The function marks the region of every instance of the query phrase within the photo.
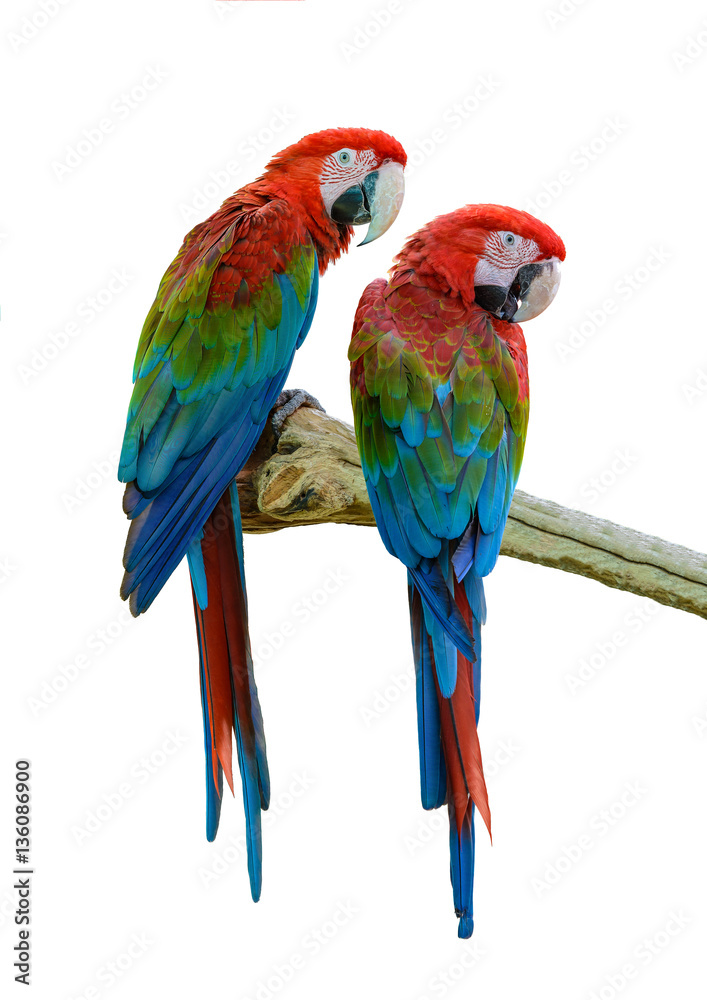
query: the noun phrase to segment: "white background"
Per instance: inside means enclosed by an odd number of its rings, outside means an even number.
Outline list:
[[[273,817],[265,823],[263,900],[251,903],[242,846],[242,803],[228,798],[217,843],[204,841],[202,743],[196,647],[186,566],[181,566],[147,616],[131,622],[118,596],[126,524],[115,474],[137,337],[159,280],[188,229],[262,169],[271,154],[310,131],[343,124],[388,129],[411,156],[406,200],[395,227],[374,245],[354,250],[323,279],[315,323],[288,382],[314,392],[331,413],[350,420],[346,351],[355,305],[366,282],[384,273],[406,236],[435,215],[473,201],[499,202],[533,210],[561,234],[568,248],[562,288],[552,308],[528,327],[533,412],[520,488],[704,551],[704,431],[706,414],[704,100],[707,73],[707,25],[703,3],[674,0],[660,17],[639,0],[572,0],[450,4],[414,0],[211,3],[206,0],[45,1],[13,0],[1,12],[4,156],[1,217],[4,467],[1,604],[4,617],[1,794],[10,803],[13,760],[29,755],[34,775],[34,997],[114,997],[440,997],[647,998],[704,996],[707,689],[702,620],[574,576],[502,558],[488,583],[481,738],[488,773],[495,845],[478,829],[475,936],[467,945],[457,940],[449,881],[446,815],[421,810],[404,572],[370,529],[326,526],[246,540],[251,622],[273,785]],[[0,980],[12,987],[11,815],[3,805],[0,845]],[[56,166],[106,117],[113,128],[68,171]],[[113,269],[126,275],[103,309],[92,316],[88,300],[109,286]],[[301,604],[328,581],[332,593],[307,616]],[[123,100],[152,69],[154,89]],[[585,659],[586,681],[569,687]]]

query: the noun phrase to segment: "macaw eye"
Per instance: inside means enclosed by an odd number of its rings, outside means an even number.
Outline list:
[[[351,160],[351,153],[346,150],[341,150],[337,155],[338,162],[343,165],[347,165]]]
[[[510,247],[515,245],[516,241],[515,235],[509,232],[508,232],[503,235],[503,241],[505,245]]]

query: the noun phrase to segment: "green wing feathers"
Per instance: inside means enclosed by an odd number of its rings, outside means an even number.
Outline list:
[[[409,566],[440,551],[436,540],[459,538],[478,511],[494,532],[508,507],[521,465],[528,415],[527,373],[521,328],[504,323],[499,331],[489,315],[478,308],[462,316],[450,309],[448,319],[430,321],[434,305],[425,302],[422,291],[416,288],[414,301],[380,280],[369,286],[360,302],[349,357],[352,364],[352,401],[363,466],[374,504],[384,523],[384,538],[390,550]],[[395,545],[396,524],[407,537],[408,545]]]
[[[137,478],[144,464],[139,452],[161,417],[165,434],[157,436],[156,445],[163,446],[165,436],[170,438],[169,459],[197,451],[219,430],[233,391],[241,393],[270,381],[290,363],[316,281],[316,252],[307,233],[289,233],[281,206],[269,204],[251,212],[226,218],[206,235],[199,226],[189,234],[175,260],[165,274],[141,334],[134,369],[134,385],[121,461],[121,477],[125,482]],[[267,232],[269,253],[258,253]],[[158,486],[151,475],[144,488]]]

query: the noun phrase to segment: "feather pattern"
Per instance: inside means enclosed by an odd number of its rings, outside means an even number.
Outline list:
[[[211,217],[191,230],[163,277],[141,332],[133,372],[133,386],[118,475],[126,484],[123,507],[131,522],[124,554],[125,573],[120,593],[136,616],[147,609],[186,554],[192,582],[199,651],[206,762],[207,839],[214,839],[218,827],[224,779],[233,792],[232,737],[235,741],[244,797],[251,892],[256,900],[261,890],[261,810],[268,807],[269,787],[264,735],[249,643],[241,526],[235,478],[254,448],[287,377],[295,352],[307,336],[316,306],[319,275],[347,249],[354,229],[333,220],[324,205],[319,179],[325,163],[341,146],[373,152],[366,160],[371,170],[391,159],[405,166],[405,151],[391,136],[366,129],[334,129],[308,136],[274,156],[262,177],[238,190]]]
[[[262,879],[261,810],[268,807],[269,785],[264,736],[249,644],[241,524],[234,478],[252,451],[285,380],[296,349],[309,329],[317,299],[318,261],[314,240],[286,202],[234,196],[208,228],[198,227],[190,235],[163,280],[141,336],[135,367],[136,379],[121,458],[120,477],[128,481],[124,507],[131,521],[124,557],[125,575],[121,592],[137,615],[148,608],[184,555],[188,556],[197,628],[206,759],[207,838],[212,841],[218,829],[224,778],[233,792],[231,733],[235,739],[245,807],[249,873],[253,898],[259,899]]]
[[[243,567],[240,516],[236,486],[232,485],[219,502],[206,523],[200,543],[209,598],[206,608],[200,608],[196,585],[192,582],[199,644],[202,697],[208,702],[205,717],[205,741],[207,748],[207,839],[213,840],[217,831],[223,774],[233,792],[231,730],[235,733],[238,761],[242,781],[246,826],[248,864],[253,900],[259,899],[262,879],[261,809],[268,809],[270,791],[262,717],[258,699],[247,627],[247,605]]]
[[[497,320],[474,303],[438,288],[432,279],[410,267],[403,252],[389,279],[371,282],[359,302],[349,354],[354,421],[364,474],[378,528],[386,548],[407,566],[413,652],[415,661],[422,805],[429,809],[448,803],[450,822],[450,870],[460,938],[473,932],[474,812],[478,809],[490,833],[490,814],[477,731],[480,691],[480,628],[486,614],[482,582],[496,562],[521,462],[528,415],[527,365],[523,335],[519,326]]]

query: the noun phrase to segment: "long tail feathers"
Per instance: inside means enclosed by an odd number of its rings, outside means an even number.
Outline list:
[[[444,804],[447,796],[447,776],[441,736],[440,710],[435,675],[435,663],[430,651],[420,594],[410,578],[409,593],[413,647],[415,658],[418,734],[422,804],[424,809],[434,809]]]
[[[213,841],[218,828],[224,775],[233,793],[231,731],[235,733],[238,762],[243,786],[249,871],[252,897],[257,901],[261,893],[262,870],[261,809],[268,809],[270,791],[262,717],[254,677],[247,623],[247,602],[243,569],[242,531],[236,487],[232,486],[222,497],[204,527],[199,549],[192,547],[189,557],[200,658],[200,671],[206,757],[207,838]]]
[[[473,639],[473,661],[457,651],[456,682],[450,698],[443,693],[449,673],[449,664],[437,665],[436,655],[445,645],[441,626],[433,616],[425,613],[425,599],[416,586],[416,580],[409,575],[409,588],[412,634],[417,683],[418,729],[422,799],[423,808],[430,809],[448,803],[450,826],[450,869],[456,914],[459,918],[459,937],[468,938],[473,933],[474,810],[478,809],[491,834],[491,819],[477,730],[478,723],[481,649],[480,642],[480,618],[483,614],[483,588],[476,579],[460,583],[454,578],[454,602]],[[477,613],[472,610],[469,595]]]
[[[474,806],[470,800],[463,817],[462,826],[458,828],[453,806],[449,804],[450,836],[450,866],[455,912],[459,918],[458,937],[463,938],[470,938],[474,930],[473,909],[473,892],[475,852]]]

